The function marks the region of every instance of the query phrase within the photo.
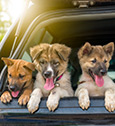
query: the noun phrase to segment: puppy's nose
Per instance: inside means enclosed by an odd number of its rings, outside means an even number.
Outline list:
[[[52,74],[52,72],[50,71],[46,71],[44,74],[44,75],[46,78],[50,78]]]
[[[15,88],[17,88],[13,85],[11,85],[10,88],[11,91],[15,91]]]
[[[104,75],[108,72],[104,69],[101,69],[100,71],[101,75]]]

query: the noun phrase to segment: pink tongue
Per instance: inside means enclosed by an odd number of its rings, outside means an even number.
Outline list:
[[[17,97],[19,93],[19,91],[15,91],[17,92],[11,92],[11,93],[13,97]]]
[[[104,81],[103,77],[102,77],[95,75],[95,81],[98,87],[102,87],[104,85]]]
[[[47,90],[50,90],[54,88],[54,85],[53,78],[47,78],[46,81],[45,86],[44,84],[44,88]]]

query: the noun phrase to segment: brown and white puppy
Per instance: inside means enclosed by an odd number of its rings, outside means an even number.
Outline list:
[[[37,71],[38,69],[38,74],[37,74],[35,83],[34,84],[34,89],[31,95],[31,97],[28,103],[28,109],[30,113],[32,113],[34,112],[38,109],[40,101],[42,97],[48,97],[47,104],[49,111],[54,111],[58,106],[60,98],[71,96],[73,96],[73,91],[71,85],[70,79],[70,75],[68,71],[67,70],[68,60],[71,50],[70,48],[64,45],[58,44],[51,44],[53,45],[47,44],[41,44],[31,48],[30,49],[30,53],[36,66]]]
[[[1,96],[1,101],[4,103],[9,103],[12,99],[12,97],[16,98],[19,97],[18,102],[21,105],[26,105],[29,100],[30,96],[31,93],[33,88],[32,75],[32,71],[35,70],[35,65],[33,63],[27,62],[23,60],[19,59],[15,59],[3,58],[2,59],[7,66],[8,68],[8,89],[10,90],[3,92],[3,94]]]
[[[89,96],[105,96],[105,106],[108,111],[110,111],[110,112],[115,110],[115,85],[113,81],[108,77],[107,73],[109,65],[109,61],[111,60],[114,50],[114,43],[112,42],[106,45],[102,46],[92,46],[87,42],[78,52],[78,56],[82,71],[82,73],[81,77],[79,81],[82,84],[79,84],[77,89],[75,93],[75,96],[77,96],[79,100],[79,104],[82,109],[86,109],[88,108],[90,104],[90,100]]]

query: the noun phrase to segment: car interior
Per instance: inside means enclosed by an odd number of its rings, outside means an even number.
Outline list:
[[[54,22],[47,26],[40,29],[36,27],[28,40],[27,44],[24,49],[25,50],[24,53],[22,53],[20,54],[21,58],[27,61],[32,62],[31,58],[29,54],[29,48],[41,43],[51,43],[49,44],[57,43],[64,44],[72,48],[72,53],[71,51],[70,59],[69,63],[68,68],[71,73],[71,77],[72,85],[75,91],[77,84],[78,80],[81,73],[81,71],[77,57],[77,52],[82,45],[86,42],[88,42],[92,44],[93,45],[104,45],[110,42],[114,42],[115,39],[114,32],[115,27],[114,20],[110,18],[111,19],[106,18],[108,19],[103,18],[97,19],[91,18],[90,21],[84,20],[78,20],[75,18],[72,19],[74,20],[70,19],[73,21],[67,20],[63,20],[63,21]],[[114,77],[115,71],[115,53],[110,63],[110,67],[108,73],[108,74],[115,82],[115,75]]]

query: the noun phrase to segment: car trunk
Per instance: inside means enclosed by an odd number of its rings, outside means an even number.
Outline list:
[[[112,41],[113,43],[115,40],[115,6],[102,6],[98,5],[98,7],[80,8],[79,9],[75,6],[68,4],[66,8],[60,7],[60,9],[56,9],[45,12],[40,15],[36,16],[29,25],[29,27],[27,27],[25,32],[21,34],[21,37],[18,46],[16,47],[12,58],[21,58],[28,61],[32,61],[29,55],[29,48],[36,45],[40,43],[46,43],[46,42],[51,44],[56,43],[64,44],[72,48],[72,52],[70,56],[70,60],[68,68],[71,73],[71,79],[74,90],[76,89],[79,76],[80,76],[81,72],[79,64],[77,57],[77,52],[80,47],[87,41],[94,45],[104,45]],[[42,100],[39,110],[35,114],[31,115],[25,106],[19,106],[16,98],[10,103],[12,104],[5,105],[0,102],[0,113],[4,119],[3,122],[9,122],[13,123],[13,119],[19,123],[28,124],[35,124],[39,123],[45,125],[74,124],[115,124],[115,112],[110,113],[105,109],[104,104],[104,98],[99,98],[91,98],[91,104],[90,108],[86,111],[84,111],[79,107],[77,98],[67,98],[61,99],[58,109],[54,112],[49,112],[46,106],[46,98]],[[4,71],[1,75],[1,94],[6,86],[6,74]],[[111,75],[111,71],[115,73],[115,53],[110,64],[109,74]],[[112,78],[115,82],[115,79],[112,73]],[[69,0],[64,0],[67,2],[72,2]],[[35,3],[40,1],[33,0]],[[64,6],[62,3],[60,6]],[[98,4],[101,2],[97,2]],[[42,2],[44,3],[44,0]]]

